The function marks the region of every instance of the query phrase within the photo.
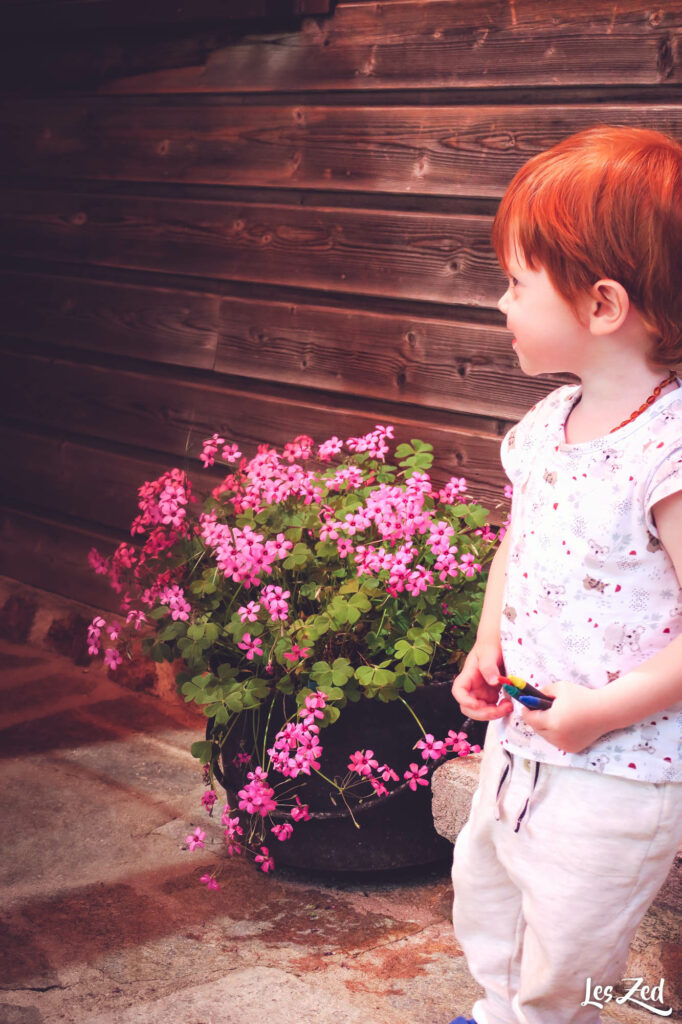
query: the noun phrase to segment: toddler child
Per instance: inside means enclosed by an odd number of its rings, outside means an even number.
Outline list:
[[[509,431],[502,444],[502,463],[513,485],[511,523],[492,564],[476,643],[452,687],[464,714],[489,723],[478,788],[469,819],[454,848],[454,930],[484,996],[471,1010],[476,1024],[595,1024],[601,1007],[595,989],[621,981],[632,936],[670,868],[682,835],[682,390],[674,369],[682,360],[682,145],[656,132],[637,128],[597,126],[567,139],[529,161],[514,177],[495,218],[492,241],[510,283],[500,302],[522,370],[529,375],[569,371],[581,382],[554,390]],[[555,699],[548,710],[527,710],[501,690],[500,673],[518,675]],[[662,999],[660,979],[644,979]]]

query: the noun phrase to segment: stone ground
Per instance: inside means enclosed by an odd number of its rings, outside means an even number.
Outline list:
[[[263,1024],[446,1024],[456,1013],[468,1011],[477,991],[450,930],[450,885],[446,870],[382,881],[322,879],[286,871],[266,876],[245,862],[222,860],[215,825],[216,848],[189,853],[183,839],[196,824],[209,821],[198,807],[203,786],[187,747],[198,732],[185,709],[113,683],[100,667],[77,667],[71,659],[30,645],[0,641],[2,720],[0,724],[0,808],[4,844],[0,872],[0,1024]],[[654,1019],[650,1013],[623,1007],[603,1016],[604,1021],[643,1024]],[[222,871],[220,892],[208,894],[198,882],[199,874],[218,863]]]

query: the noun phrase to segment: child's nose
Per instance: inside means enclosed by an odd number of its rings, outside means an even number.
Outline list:
[[[507,289],[498,301],[497,305],[499,310],[506,315],[508,306],[509,288]]]

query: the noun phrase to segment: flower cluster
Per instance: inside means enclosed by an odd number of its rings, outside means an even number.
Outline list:
[[[287,722],[277,733],[272,746],[267,751],[270,759],[267,772],[259,766],[247,773],[248,782],[238,793],[238,809],[234,810],[226,803],[221,819],[228,856],[236,856],[244,853],[244,829],[240,823],[239,811],[251,817],[269,818],[274,812],[288,813],[292,820],[271,825],[270,832],[281,843],[293,836],[294,822],[309,819],[309,808],[301,805],[299,797],[294,804],[276,800],[275,787],[279,784],[271,779],[270,771],[293,780],[301,773],[310,775],[312,770],[319,770],[323,750],[320,740],[320,725],[328,702],[323,692],[308,694],[294,721]],[[399,774],[386,764],[380,765],[371,748],[351,753],[342,789],[346,798],[363,784],[375,798],[387,796],[390,791],[386,783],[400,783]],[[450,730],[445,740],[435,740],[433,734],[427,734],[415,744],[424,759],[438,761],[450,751],[462,756],[481,750],[479,746],[470,744],[466,733]],[[429,784],[429,768],[412,762],[404,772],[402,785],[414,791]],[[265,873],[274,867],[274,859],[263,844],[264,830],[255,831],[256,841],[251,840],[255,862]],[[185,840],[189,850],[204,848],[205,832],[197,827]],[[214,790],[208,789],[202,795],[202,804],[211,816],[218,797]],[[219,888],[213,875],[208,888]]]
[[[221,817],[228,854],[250,853],[263,872],[273,868],[272,844],[287,843],[297,825],[312,815],[305,797],[306,780],[323,778],[341,806],[381,799],[397,788],[416,791],[427,784],[432,767],[445,756],[465,756],[472,749],[463,731],[437,740],[412,709],[412,695],[435,678],[453,678],[474,640],[488,567],[502,532],[487,522],[488,511],[469,499],[466,479],[453,476],[439,488],[428,475],[433,459],[431,446],[419,440],[399,444],[388,462],[393,427],[379,425],[367,434],[343,440],[335,434],[319,445],[302,433],[279,450],[263,444],[250,459],[218,432],[202,443],[199,459],[204,468],[225,464],[225,478],[200,502],[186,473],[175,468],[138,488],[139,512],[131,526],[132,543],[121,543],[109,559],[93,549],[89,564],[120,594],[124,628],[97,615],[88,628],[88,648],[114,669],[140,634],[143,651],[157,661],[176,662],[178,692],[202,708],[209,723],[207,738],[193,743],[192,752],[206,768],[208,787],[201,801],[210,816],[216,811],[216,779],[231,773],[232,806],[227,802]],[[395,770],[374,753],[374,740],[347,756],[345,777],[325,775],[323,736],[349,705],[373,699],[405,705],[406,718],[422,729],[409,765]],[[206,835],[198,828],[186,840],[189,849],[202,849]],[[218,887],[211,873],[201,879],[209,889]],[[272,713],[287,706],[283,721]]]

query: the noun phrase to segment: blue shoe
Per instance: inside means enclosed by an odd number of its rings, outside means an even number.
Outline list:
[[[462,1017],[464,1016],[459,1016],[449,1023],[451,1024],[476,1024],[475,1020]]]

